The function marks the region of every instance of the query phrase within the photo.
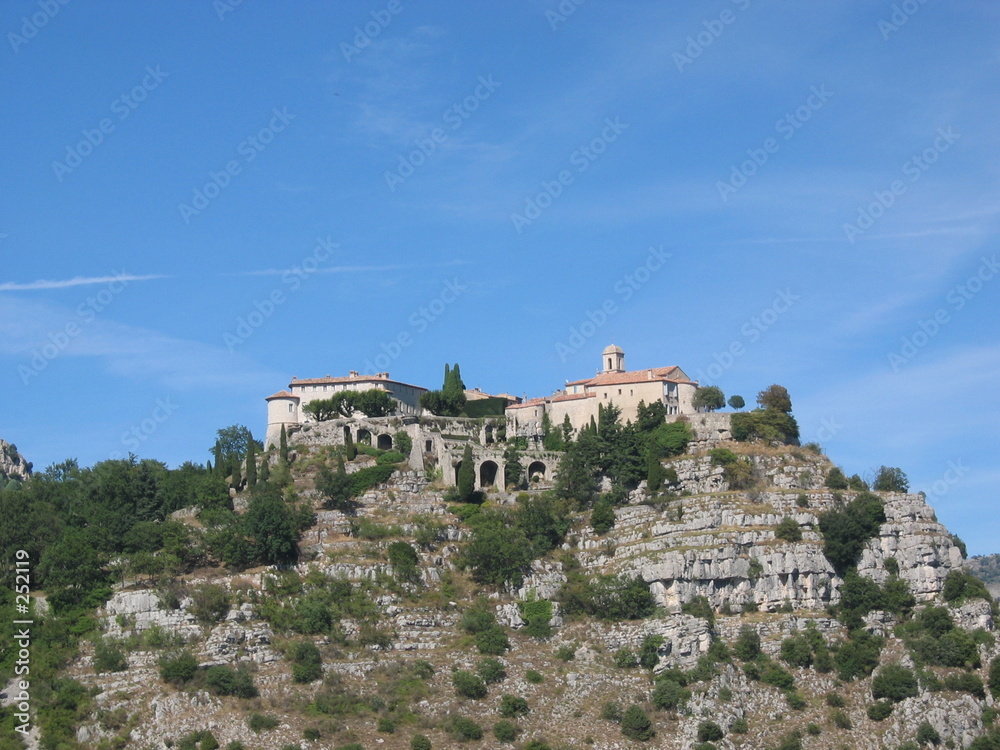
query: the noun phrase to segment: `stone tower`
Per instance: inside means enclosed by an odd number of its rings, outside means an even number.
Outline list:
[[[618,372],[625,372],[624,354],[623,350],[616,345],[612,344],[605,348],[602,354],[602,366],[600,371],[603,373]]]

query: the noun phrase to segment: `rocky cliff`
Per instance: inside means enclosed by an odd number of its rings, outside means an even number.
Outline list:
[[[0,483],[11,481],[23,481],[31,476],[32,470],[32,464],[26,461],[18,451],[16,445],[0,439]]]

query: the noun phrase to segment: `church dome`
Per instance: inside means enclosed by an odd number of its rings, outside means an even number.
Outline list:
[[[624,354],[623,350],[618,346],[613,344],[606,347],[603,351],[603,355],[612,354]]]

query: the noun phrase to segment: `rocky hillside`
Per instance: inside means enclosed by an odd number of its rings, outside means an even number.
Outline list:
[[[16,445],[0,439],[0,487],[11,481],[20,482],[31,476],[32,464],[26,461],[18,451]]]
[[[496,507],[513,526],[558,505],[545,486],[519,493],[488,491],[484,510],[446,503],[448,488],[405,470],[361,497],[353,515],[323,508],[314,480],[333,452],[317,445],[292,451],[292,489],[317,507],[316,522],[302,536],[300,562],[288,568],[200,569],[154,587],[137,577],[124,582],[101,611],[102,638],[86,644],[67,672],[95,691],[94,709],[76,732],[86,747],[405,748],[497,747],[554,748],[915,748],[917,742],[968,748],[995,720],[989,666],[997,655],[992,606],[964,570],[961,552],[921,496],[828,490],[823,484],[831,465],[825,457],[800,448],[769,448],[717,442],[663,463],[669,481],[655,494],[640,485],[603,533],[594,532],[589,508],[570,508],[555,544],[510,585],[491,585],[483,568],[470,563],[473,544],[498,557],[518,552],[488,541],[484,514]],[[174,514],[194,530],[202,525],[192,510]],[[836,549],[857,547],[848,573]],[[373,464],[372,456],[360,455],[348,470]],[[860,519],[867,513],[877,518],[868,533]]]

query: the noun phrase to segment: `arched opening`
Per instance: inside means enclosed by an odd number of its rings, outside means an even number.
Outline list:
[[[363,428],[358,430],[356,441],[357,443],[371,446],[372,442],[372,436],[369,430]]]
[[[460,460],[454,464],[454,472],[453,483],[457,486],[458,482],[458,478],[460,474],[463,462]]]
[[[612,369],[612,360],[609,356],[608,360],[607,369],[610,370]]]
[[[391,436],[387,434],[378,435],[376,447],[380,450],[388,451],[393,449],[393,442]]]
[[[484,429],[485,440],[485,444],[489,445],[494,443],[494,427],[491,425],[486,425]]]
[[[533,461],[528,468],[528,479],[533,482],[542,481],[546,478],[546,465],[541,461]]]
[[[433,451],[433,441],[431,440],[425,440],[425,447],[424,451],[427,453],[432,453]]]
[[[347,443],[347,441],[351,439],[351,433],[349,425],[344,425],[343,428],[344,442]]]
[[[495,485],[499,468],[497,463],[491,460],[488,460],[483,462],[480,468],[480,486],[487,487]]]

